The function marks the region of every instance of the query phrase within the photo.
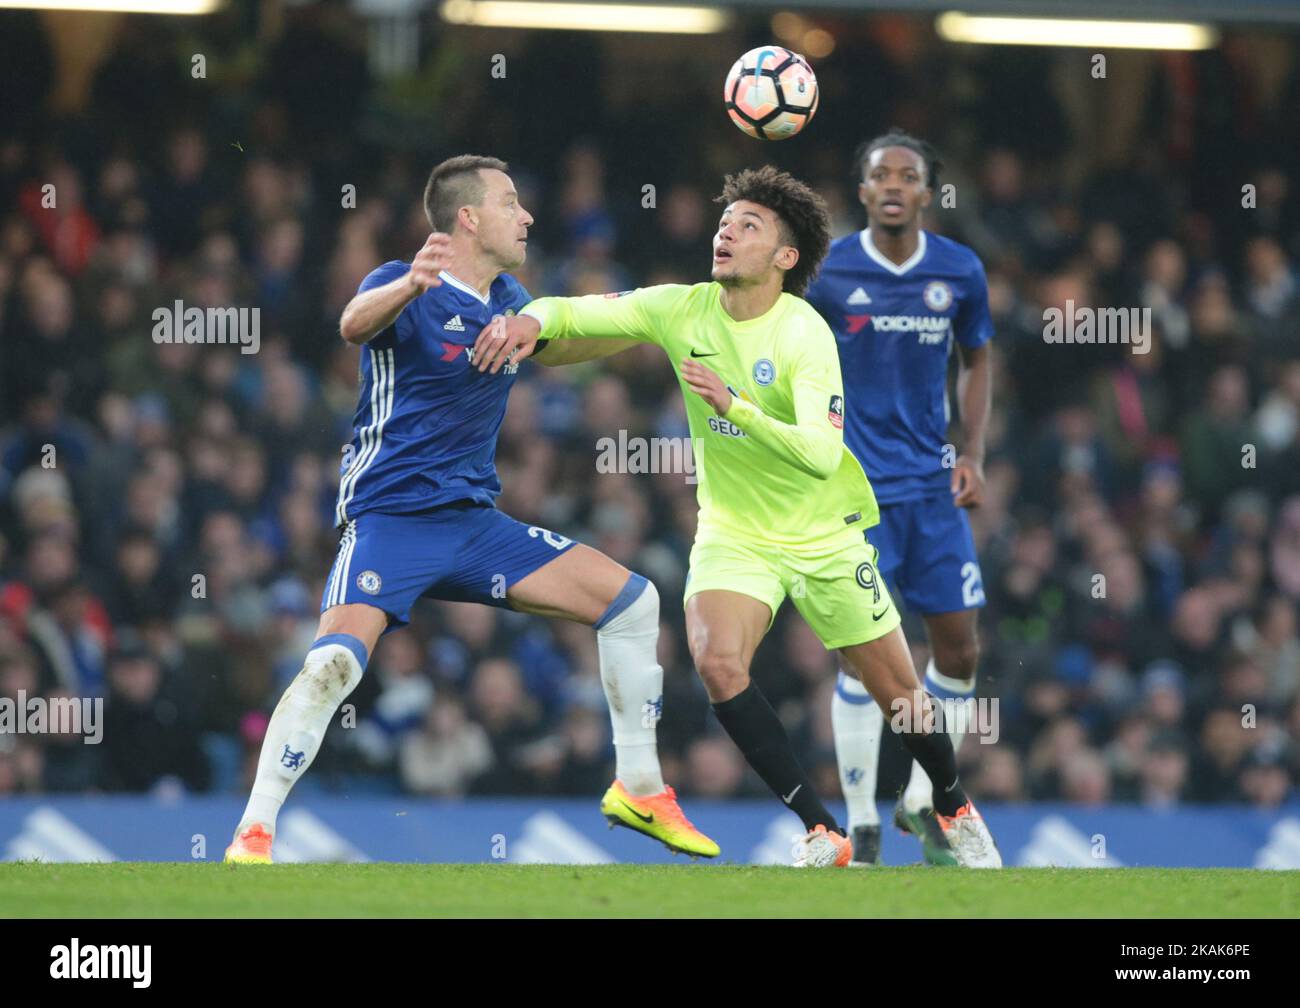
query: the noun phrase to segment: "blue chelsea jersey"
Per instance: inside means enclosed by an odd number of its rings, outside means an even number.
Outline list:
[[[505,364],[496,375],[477,372],[469,360],[476,337],[494,316],[512,314],[532,299],[522,285],[507,273],[496,277],[486,298],[444,270],[441,285],[424,292],[406,306],[393,324],[361,349],[359,399],[353,421],[354,435],[343,458],[335,518],[339,526],[368,511],[405,515],[463,499],[492,505],[501,490],[495,467],[496,442],[519,364]],[[410,264],[394,260],[375,269],[361,282],[359,293],[387,284],[409,272]]]
[[[984,345],[992,336],[985,273],[973,250],[944,237],[921,230],[916,252],[902,265],[892,263],[872,243],[869,228],[836,240],[806,296],[834,331],[840,355],[846,402],[845,441],[862,464],[881,504],[923,498],[949,492],[951,470],[943,465],[950,413],[947,392],[947,371],[953,340],[970,349]]]

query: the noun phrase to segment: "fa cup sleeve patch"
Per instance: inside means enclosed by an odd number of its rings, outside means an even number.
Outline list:
[[[839,429],[843,429],[844,417],[844,401],[842,396],[838,395],[831,395],[828,409],[828,418],[832,425]]]

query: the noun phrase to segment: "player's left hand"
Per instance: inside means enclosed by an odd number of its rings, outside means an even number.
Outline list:
[[[956,461],[951,478],[951,489],[956,506],[964,508],[977,508],[984,502],[985,480],[982,461],[966,455],[960,455]]]
[[[714,409],[719,416],[725,415],[731,405],[732,395],[719,375],[704,365],[690,358],[685,358],[681,364],[681,374],[692,391],[704,398]]]
[[[537,319],[526,315],[507,316],[494,316],[489,325],[482,328],[473,347],[472,360],[480,373],[490,369],[490,373],[495,374],[507,363],[518,363],[534,352],[542,324]]]

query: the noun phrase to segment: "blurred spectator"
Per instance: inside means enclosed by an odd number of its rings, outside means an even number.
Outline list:
[[[404,788],[412,793],[443,796],[458,796],[464,793],[470,781],[487,771],[492,761],[491,745],[483,728],[468,719],[464,705],[457,697],[443,694],[436,705],[429,706],[421,728],[406,735],[400,744],[399,767]]]
[[[1110,798],[1110,781],[1108,769],[1102,756],[1093,750],[1083,750],[1072,755],[1065,764],[1060,774],[1061,784],[1060,797],[1064,800],[1084,805],[1102,805]]]
[[[991,801],[1014,803],[1022,802],[1026,799],[1021,762],[1015,749],[1008,747],[995,747],[980,747],[982,758],[968,778],[971,791]]]
[[[475,793],[491,794],[516,793],[528,790],[529,778],[527,763],[530,756],[528,747],[542,739],[543,727],[534,703],[524,691],[520,672],[515,663],[507,659],[491,658],[480,663],[475,669],[470,687],[471,709],[487,735],[493,754],[492,766],[475,779],[472,789]]]
[[[743,757],[729,740],[716,737],[706,737],[693,742],[687,752],[687,779],[684,789],[694,796],[705,798],[727,798],[736,796],[740,792],[746,769]]]
[[[1184,425],[1181,447],[1183,469],[1190,497],[1212,517],[1217,517],[1218,509],[1231,491],[1247,485],[1251,467],[1243,450],[1251,443],[1248,421],[1249,398],[1246,376],[1239,367],[1223,367],[1210,377],[1204,405],[1194,410]]]
[[[427,712],[434,703],[435,692],[433,684],[423,671],[423,660],[418,641],[410,630],[386,634],[368,665],[369,689],[377,691],[368,715],[358,723],[350,743],[372,767],[385,767],[393,761],[404,735],[425,722]]]
[[[109,791],[145,791],[170,778],[179,779],[188,790],[201,791],[208,787],[210,770],[198,742],[195,726],[187,722],[180,707],[168,691],[158,660],[137,644],[130,644],[114,652],[109,663],[107,699],[102,743],[103,753],[102,786]]]
[[[1141,802],[1148,807],[1169,807],[1182,800],[1186,786],[1188,769],[1188,759],[1181,740],[1175,735],[1163,735],[1153,739],[1141,764]]]
[[[1243,799],[1258,807],[1270,809],[1280,806],[1291,797],[1293,786],[1288,770],[1288,751],[1280,742],[1265,742],[1255,747],[1247,758],[1238,778],[1238,785]]]
[[[1237,773],[1253,743],[1253,732],[1243,725],[1243,712],[1232,708],[1216,707],[1207,714],[1202,724],[1199,754],[1191,772],[1192,797],[1199,801],[1212,802],[1230,801],[1235,797]]]

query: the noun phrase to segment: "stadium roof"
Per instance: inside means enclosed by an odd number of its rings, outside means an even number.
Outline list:
[[[1163,0],[885,0],[879,3],[868,0],[780,0],[776,2],[736,2],[724,6],[768,8],[813,8],[870,12],[900,12],[937,13],[955,10],[970,14],[1034,17],[1073,17],[1099,19],[1188,20],[1222,23],[1247,22],[1300,24],[1300,4],[1293,0]]]
[[[636,0],[645,3],[678,4],[686,2],[705,2],[712,6],[768,11],[784,9],[817,9],[825,11],[856,11],[864,14],[893,12],[936,13],[959,11],[967,14],[1106,19],[1199,21],[1215,23],[1300,24],[1300,3],[1292,0],[1128,0]],[[352,0],[353,6],[364,14],[408,14],[434,4],[438,0]]]

